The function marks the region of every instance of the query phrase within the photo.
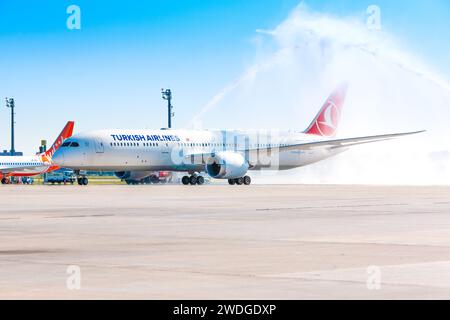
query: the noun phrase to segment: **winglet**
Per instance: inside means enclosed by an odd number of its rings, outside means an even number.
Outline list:
[[[304,133],[308,134],[326,137],[335,137],[340,121],[343,107],[345,100],[348,87],[348,83],[343,83],[331,94],[314,119],[308,128]]]

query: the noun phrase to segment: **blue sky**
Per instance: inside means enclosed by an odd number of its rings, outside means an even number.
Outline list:
[[[164,104],[160,97],[160,87],[170,87],[174,90],[175,126],[181,127],[190,121],[192,117],[206,102],[254,61],[255,45],[252,40],[256,29],[270,29],[282,22],[300,1],[296,0],[185,0],[131,1],[125,2],[81,0],[65,1],[22,1],[0,0],[0,67],[3,72],[0,81],[0,97],[15,97],[17,108],[17,133],[16,148],[27,153],[33,153],[42,138],[52,140],[67,120],[76,120],[76,131],[109,127],[116,128],[161,128],[166,122]],[[316,1],[305,1],[313,10],[342,16],[353,15],[364,17],[368,5],[375,4],[382,8],[382,27],[391,32],[416,54],[429,63],[449,80],[450,66],[448,55],[450,48],[450,4],[447,0],[415,1]],[[66,7],[76,3],[81,9],[81,30],[67,30],[66,25]],[[8,110],[0,106],[0,149],[9,149]],[[231,118],[223,120],[225,128]]]

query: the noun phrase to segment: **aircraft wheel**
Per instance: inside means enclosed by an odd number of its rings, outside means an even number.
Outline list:
[[[204,177],[202,176],[198,176],[197,179],[197,184],[199,185],[203,185],[205,181]]]
[[[159,182],[159,177],[154,175],[153,174],[150,178],[150,181],[154,184],[160,183]]]
[[[6,178],[2,178],[1,180],[1,184],[6,184],[7,182]]]
[[[228,183],[231,185],[235,185],[236,183],[235,179],[228,179]]]
[[[192,176],[189,178],[191,186],[192,185],[196,185],[197,183],[197,177],[193,175],[194,176]]]
[[[239,185],[245,184],[244,183],[244,178],[240,177],[242,178],[237,178],[236,180],[236,184]]]
[[[89,182],[87,177],[83,177],[82,180],[82,185],[86,185],[84,186],[88,185]]]
[[[190,184],[190,180],[189,176],[183,176],[182,180],[182,184],[184,185],[188,185]]]
[[[248,176],[246,176],[242,179],[244,180],[244,184],[246,185],[250,185],[251,183],[251,178]]]
[[[82,185],[82,178],[78,178],[77,181],[78,185]]]

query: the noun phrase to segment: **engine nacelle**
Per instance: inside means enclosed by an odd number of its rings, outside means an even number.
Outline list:
[[[213,155],[207,160],[206,165],[206,170],[207,174],[213,178],[218,179],[234,179],[243,177],[247,173],[249,166],[243,155],[233,152],[219,152]]]
[[[128,180],[139,181],[144,179],[155,174],[153,171],[125,171],[121,172],[115,172],[116,177],[117,177],[122,180]]]

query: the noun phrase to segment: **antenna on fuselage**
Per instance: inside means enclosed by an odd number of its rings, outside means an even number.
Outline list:
[[[167,109],[168,107],[168,127],[166,128],[171,129],[172,127],[172,118],[173,118],[175,114],[172,110],[173,110],[173,106],[171,102],[172,100],[172,93],[170,89],[161,89],[162,94],[162,98],[168,102]]]

